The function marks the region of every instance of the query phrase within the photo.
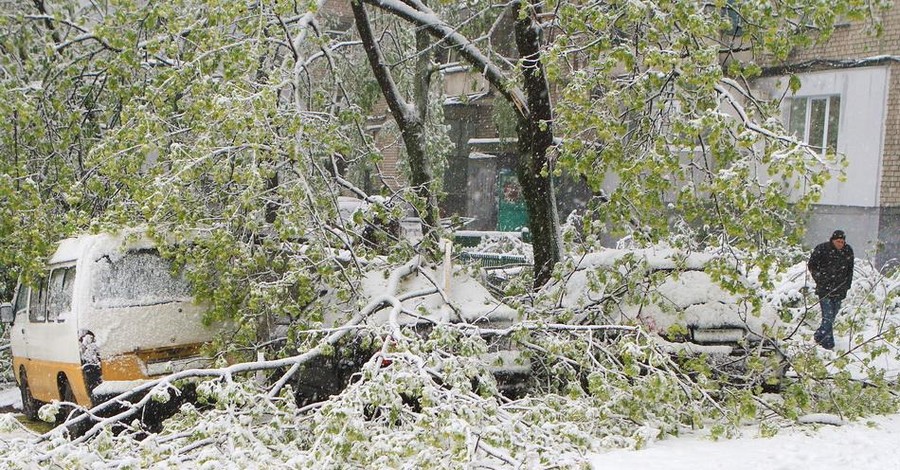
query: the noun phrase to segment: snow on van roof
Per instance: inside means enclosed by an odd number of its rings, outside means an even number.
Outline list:
[[[69,238],[61,241],[56,251],[51,257],[49,261],[50,264],[56,264],[70,262],[75,260],[84,252],[87,247],[91,245],[93,241],[91,237],[86,236],[75,238]]]
[[[86,234],[61,240],[57,249],[48,262],[52,265],[71,262],[82,256],[90,250],[98,250],[106,252],[121,250],[123,247],[134,248],[150,247],[154,245],[141,229],[125,229],[116,233]]]

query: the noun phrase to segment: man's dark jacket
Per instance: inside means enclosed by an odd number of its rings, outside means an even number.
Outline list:
[[[842,250],[838,250],[831,241],[819,244],[814,249],[808,263],[808,268],[816,282],[816,294],[820,297],[827,297],[840,300],[844,298],[851,285],[853,275],[854,257],[852,248],[847,243]]]

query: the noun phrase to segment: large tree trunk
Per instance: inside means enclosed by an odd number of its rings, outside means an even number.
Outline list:
[[[537,7],[533,7],[532,14],[517,17],[515,28],[516,47],[520,55],[529,114],[519,117],[517,125],[519,161],[517,172],[529,214],[529,227],[531,232],[534,257],[534,287],[540,287],[550,279],[554,265],[561,259],[562,249],[555,195],[552,180],[552,170],[548,156],[548,150],[553,143],[552,124],[553,120],[549,86],[541,59],[541,29],[534,16],[537,12]],[[513,7],[520,7],[519,1]]]
[[[414,96],[416,101],[415,107],[404,101],[386,65],[363,4],[359,2],[351,1],[351,5],[358,30],[369,62],[393,117],[401,132],[410,166],[409,182],[419,198],[425,201],[426,207],[423,217],[423,232],[429,237],[433,237],[437,221],[436,203],[430,187],[434,182],[429,169],[425,146],[426,136],[427,96],[430,80],[430,43],[427,33],[419,32],[416,36],[418,58],[416,64]]]

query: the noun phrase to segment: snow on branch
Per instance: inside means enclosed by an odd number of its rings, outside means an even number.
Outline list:
[[[58,44],[54,48],[56,52],[61,52],[65,49],[74,44],[90,40],[94,40],[107,49],[116,52],[122,52],[122,50],[114,47],[100,37],[92,33],[88,30],[72,21],[64,18],[59,18],[53,15],[45,15],[25,15],[24,19],[43,21],[47,23],[54,22],[60,23],[82,32],[83,33],[74,38]]]
[[[74,442],[79,443],[89,439],[105,427],[125,420],[134,416],[157,396],[157,392],[164,392],[173,387],[173,383],[179,380],[191,378],[223,378],[229,381],[233,375],[289,367],[289,369],[272,388],[267,396],[271,399],[275,397],[299,369],[304,364],[321,355],[330,347],[370,316],[388,305],[392,305],[391,320],[392,334],[397,339],[403,338],[396,320],[401,308],[401,299],[396,296],[401,280],[417,270],[421,262],[421,257],[417,255],[407,263],[394,270],[389,277],[384,294],[371,300],[360,312],[338,329],[325,338],[315,347],[299,355],[282,359],[241,363],[218,369],[192,369],[183,371],[155,380],[146,382],[105,402],[66,422],[62,426],[76,426],[90,420],[96,420],[92,427]],[[124,405],[125,410],[100,420],[98,416]],[[52,430],[41,436],[41,440],[50,439],[54,432]],[[132,403],[127,400],[144,394],[137,402]]]
[[[521,116],[527,116],[530,112],[524,93],[519,89],[509,84],[503,71],[498,67],[476,46],[466,37],[444,22],[431,10],[419,2],[411,1],[415,8],[396,0],[366,0],[367,3],[394,14],[423,28],[431,35],[454,46],[465,59],[482,72],[486,79],[502,94],[511,102]]]
[[[806,151],[807,155],[813,158],[824,166],[829,166],[827,162],[822,159],[820,155],[810,149],[808,145],[804,144],[793,137],[777,134],[760,126],[750,118],[740,101],[734,97],[732,93],[725,88],[722,84],[716,84],[715,89],[732,107],[738,115],[738,117],[747,129],[765,136],[771,139],[783,142],[791,145],[802,146]],[[722,79],[723,82],[740,90],[739,85],[727,79]]]
[[[363,41],[363,45],[376,79],[381,87],[385,99],[395,119],[401,127],[410,125],[410,123],[419,120],[415,109],[402,98],[402,94],[399,90],[372,30],[370,21],[362,3],[352,2],[351,6],[356,21],[357,29]]]
[[[297,22],[300,29],[299,34],[295,36],[292,43],[295,50],[298,50],[306,39],[310,27],[315,20],[316,16],[315,12],[322,11],[324,6],[325,6],[326,0],[317,0],[315,6],[310,6],[309,10],[299,18]]]

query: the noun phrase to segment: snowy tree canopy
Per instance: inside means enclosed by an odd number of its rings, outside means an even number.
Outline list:
[[[876,22],[880,1],[695,2],[657,1],[467,3],[371,0],[355,5],[357,17],[379,11],[373,35],[356,36],[351,27],[329,29],[326,1],[16,1],[0,2],[0,241],[0,264],[7,278],[34,279],[59,238],[76,233],[144,226],[208,311],[206,320],[230,323],[230,335],[207,348],[216,366],[143,382],[133,393],[138,406],[106,405],[67,423],[87,433],[71,442],[62,427],[0,449],[2,463],[21,466],[246,467],[254,466],[492,468],[584,465],[586,452],[616,447],[639,448],[652,440],[689,432],[724,438],[751,424],[768,436],[814,412],[850,419],[898,409],[894,393],[898,281],[858,262],[859,276],[838,326],[841,351],[829,354],[809,346],[807,317],[816,310],[797,245],[803,212],[841,158],[809,148],[784,132],[774,102],[756,96],[751,83],[764,64],[785,59],[792,49],[827,36],[838,18]],[[422,250],[390,224],[434,194],[375,186],[369,173],[381,159],[365,126],[382,99],[403,98],[398,115],[427,126],[417,149],[432,151],[444,142],[433,88],[415,91],[428,54],[437,46],[451,51],[485,75],[513,115],[520,153],[519,171],[532,214],[534,277],[505,271],[497,287],[508,294],[503,307],[483,299],[478,309],[460,300],[481,287],[454,292],[440,272],[434,243]],[[765,330],[760,341],[741,343],[739,368],[722,347],[696,348],[684,342],[685,320],[701,307],[681,301],[695,293],[727,295],[727,302],[704,299],[703,306],[740,305],[736,318]],[[598,196],[587,211],[559,222],[551,177],[564,167],[582,177]],[[141,407],[190,390],[198,396],[158,430],[140,427]],[[343,374],[340,391],[296,399],[309,369]],[[510,394],[497,371],[511,346],[530,372]],[[602,254],[599,239],[608,234],[623,236],[624,257],[584,268]],[[665,269],[635,255],[648,244],[672,250]],[[362,45],[375,39],[390,63],[373,64]],[[348,194],[367,200],[341,218],[340,198]],[[491,322],[484,310],[508,312],[507,322]],[[478,268],[456,269],[467,286]],[[710,255],[702,267],[690,264],[696,251]],[[41,414],[52,419],[62,407],[54,401]],[[393,88],[372,74],[390,70]],[[427,173],[408,181],[430,184]],[[18,427],[4,416],[0,427]]]

